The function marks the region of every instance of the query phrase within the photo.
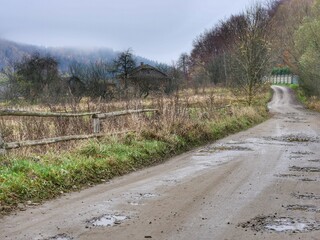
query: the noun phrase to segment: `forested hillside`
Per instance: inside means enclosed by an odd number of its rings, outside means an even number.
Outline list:
[[[251,74],[256,76],[261,77],[272,72],[272,68],[279,68],[288,69],[295,74],[300,75],[300,83],[307,93],[320,96],[320,70],[319,66],[320,58],[320,37],[319,33],[320,25],[320,0],[276,0],[262,4],[258,4],[239,14],[233,15],[207,30],[193,41],[193,48],[190,54],[183,53],[180,58],[180,62],[186,70],[187,77],[194,84],[217,84],[230,85],[244,81],[243,85],[249,85],[257,80],[250,81],[247,76]]]
[[[35,53],[39,53],[40,56],[50,56],[54,58],[59,64],[59,69],[64,72],[68,70],[70,64],[76,62],[84,64],[89,64],[90,62],[103,61],[111,61],[116,58],[118,52],[108,48],[85,49],[69,48],[49,48],[24,44],[17,43],[3,39],[0,39],[0,69],[7,66],[15,63],[21,61],[24,56],[30,56]],[[149,64],[155,65],[156,62],[139,56],[135,56],[137,61],[142,61]]]

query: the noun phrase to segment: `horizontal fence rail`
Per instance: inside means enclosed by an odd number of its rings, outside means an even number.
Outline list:
[[[31,112],[27,111],[11,110],[0,110],[0,116],[18,116],[37,117],[77,117],[92,116],[99,113],[101,112],[97,112],[79,113],[67,113],[49,112]]]
[[[105,113],[101,113],[93,114],[92,117],[93,118],[105,119],[111,117],[126,115],[137,113],[152,112],[158,112],[158,109],[139,109],[137,110],[128,110],[113,112]]]
[[[121,131],[123,132],[118,132],[110,134],[106,134],[102,133],[98,134],[80,135],[64,136],[60,137],[50,138],[38,140],[30,140],[18,142],[4,143],[4,149],[8,150],[10,149],[14,149],[22,147],[32,146],[45,145],[50,144],[67,141],[78,140],[82,140],[86,139],[104,137],[104,136],[113,135],[126,134],[124,133],[135,132],[133,131]]]
[[[114,112],[104,113],[100,113],[92,115],[93,121],[93,132],[95,133],[99,133],[101,130],[101,124],[100,120],[106,119],[112,117],[122,116],[131,114],[149,112],[154,112],[158,113],[158,109],[139,109],[137,110],[127,110]]]
[[[83,135],[60,136],[60,137],[49,138],[37,140],[28,140],[16,142],[5,143],[2,139],[0,134],[0,155],[5,153],[7,150],[30,146],[34,146],[52,144],[65,141],[80,140],[103,137],[103,136],[114,135],[122,134],[135,131],[126,131],[113,133],[109,134],[105,133],[101,133],[101,120],[116,117],[133,114],[152,112],[159,114],[159,109],[145,109],[127,110],[119,111],[104,113],[99,112],[77,113],[65,113],[43,112],[33,112],[16,110],[6,109],[4,110],[0,110],[0,116],[15,116],[38,117],[83,117],[90,116],[93,120],[93,134]]]

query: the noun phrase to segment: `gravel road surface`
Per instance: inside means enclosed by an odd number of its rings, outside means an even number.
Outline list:
[[[163,164],[133,173],[76,193],[72,193],[38,206],[30,206],[25,210],[0,219],[0,239],[35,239],[42,240],[57,239],[61,240],[108,239],[168,239],[172,240],[187,239],[227,240],[274,239],[320,239],[320,114],[306,110],[296,102],[290,89],[273,85],[274,96],[268,107],[273,114],[271,119],[251,129],[228,137],[209,145],[194,150],[171,159]]]

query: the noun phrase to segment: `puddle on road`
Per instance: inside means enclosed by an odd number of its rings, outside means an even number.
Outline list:
[[[254,150],[248,147],[236,146],[228,146],[222,145],[220,146],[207,147],[198,151],[198,153],[213,153],[221,151],[252,151]]]
[[[292,193],[291,195],[296,198],[299,199],[307,200],[310,199],[316,200],[320,200],[320,195],[319,195],[312,193],[307,193],[303,194],[297,193]]]
[[[319,142],[319,138],[317,137],[305,135],[282,135],[284,136],[272,137],[265,137],[264,139],[273,141],[288,142],[294,142],[299,143],[299,142],[303,143],[312,142]]]
[[[308,232],[320,230],[320,222],[318,221],[309,221],[305,219],[295,219],[288,217],[266,216],[257,216],[249,221],[242,223],[238,224],[238,227],[247,228],[245,229],[250,229],[257,232],[263,231],[282,232],[290,232],[294,233],[299,232]]]
[[[320,163],[320,159],[314,159],[312,160],[308,160],[309,162]]]
[[[294,174],[276,174],[273,176],[285,178],[289,178],[302,177],[302,175]]]
[[[303,223],[293,223],[287,219],[279,219],[274,222],[277,222],[269,225],[266,225],[265,227],[266,229],[273,230],[277,232],[292,231],[297,231],[301,232],[305,229],[307,228],[307,224]]]
[[[95,227],[110,227],[121,224],[121,223],[127,219],[129,219],[129,217],[122,215],[103,215],[103,216],[95,218],[92,218],[94,219],[88,221],[89,224]]]
[[[131,199],[130,202],[135,202],[133,203],[139,202],[140,205],[140,200],[149,199],[161,196],[158,194],[150,193],[146,192],[148,193],[127,193],[124,195],[126,198],[130,198]]]
[[[299,178],[298,180],[306,182],[317,181],[318,181],[317,179],[313,178],[308,178],[303,175],[299,174],[274,174],[275,177],[288,178]]]
[[[129,202],[127,203],[133,206],[143,205],[141,203],[137,202]]]
[[[180,181],[176,179],[163,179],[165,180],[161,180],[164,182],[170,184],[178,184]]]
[[[300,180],[306,182],[310,182],[317,181],[317,179],[306,178],[302,178],[298,180]]]
[[[287,205],[286,208],[288,210],[294,211],[298,211],[315,212],[320,212],[320,209],[313,205],[301,205],[297,204],[295,205]]]
[[[320,168],[318,167],[302,167],[296,166],[293,166],[289,167],[289,170],[292,171],[309,172],[320,172]]]
[[[296,151],[298,152],[293,152],[290,154],[301,155],[313,155],[316,153],[305,151]]]
[[[74,239],[66,234],[59,234],[57,235],[56,236],[44,239],[45,240],[72,240]]]
[[[140,199],[144,199],[153,198],[159,196],[159,195],[151,193],[141,193],[136,197]]]

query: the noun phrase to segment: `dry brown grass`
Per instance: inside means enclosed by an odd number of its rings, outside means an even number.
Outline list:
[[[208,120],[222,120],[227,116],[237,115],[244,111],[246,112],[254,110],[243,106],[241,98],[236,99],[228,89],[222,88],[208,88],[196,95],[192,90],[184,90],[172,96],[163,96],[151,97],[147,99],[136,99],[128,101],[117,101],[107,102],[97,101],[93,102],[88,99],[83,99],[79,104],[65,105],[52,105],[50,106],[38,105],[19,107],[19,110],[36,111],[69,112],[108,112],[127,109],[152,108],[156,108],[160,110],[160,115],[152,114],[136,114],[108,119],[102,122],[102,132],[109,134],[121,131],[134,131],[140,134],[147,134],[158,135],[162,137],[174,134],[181,135],[193,133],[196,134],[197,126]],[[92,134],[92,119],[89,117],[65,118],[55,117],[46,118],[36,117],[0,117],[0,131],[5,142],[19,141],[40,139],[59,136],[87,134]],[[23,151],[24,155],[30,152],[44,153],[50,150],[58,151],[62,150],[64,151],[74,147],[78,143],[74,142],[70,142],[53,145],[29,148],[14,151]]]
[[[308,108],[316,111],[320,112],[320,98],[318,97],[312,96],[314,97],[310,97],[307,101],[306,104]]]

